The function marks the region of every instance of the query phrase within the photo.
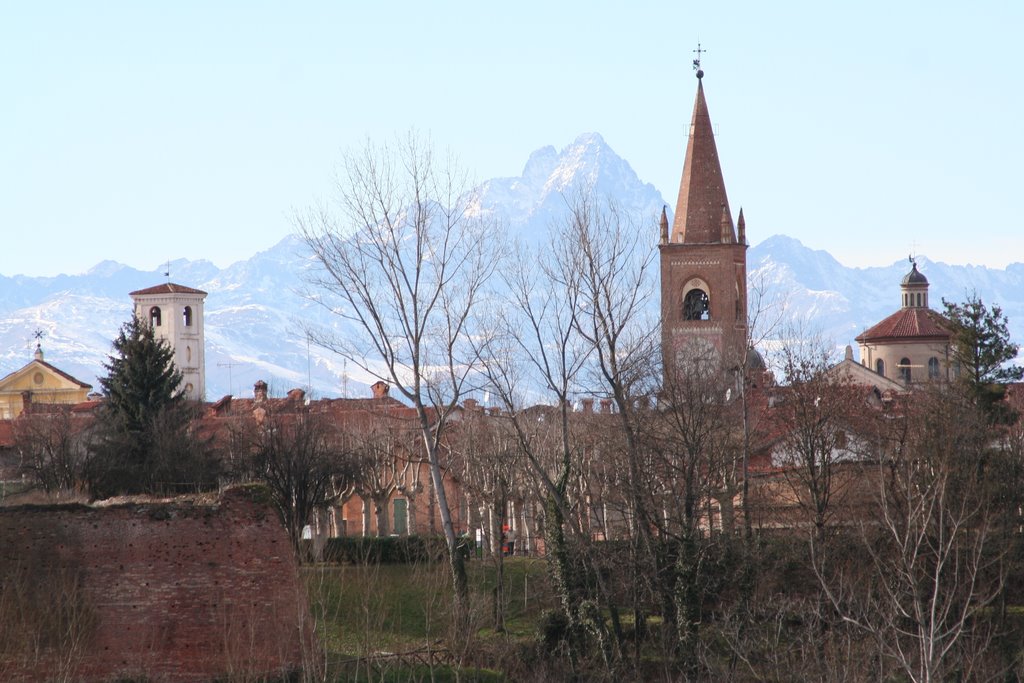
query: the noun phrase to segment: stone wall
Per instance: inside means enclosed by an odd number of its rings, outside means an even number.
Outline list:
[[[0,680],[48,680],[105,681],[117,678],[143,678],[150,681],[204,681],[241,675],[274,675],[301,667],[311,641],[306,600],[289,540],[261,487],[238,487],[216,496],[152,500],[140,499],[96,505],[61,505],[0,508]]]

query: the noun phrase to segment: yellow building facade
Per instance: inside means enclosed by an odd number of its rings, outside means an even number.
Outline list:
[[[37,347],[33,360],[21,368],[0,379],[0,419],[12,419],[18,417],[24,410],[27,403],[54,404],[74,404],[86,401],[93,386],[80,381],[43,360],[42,350]]]

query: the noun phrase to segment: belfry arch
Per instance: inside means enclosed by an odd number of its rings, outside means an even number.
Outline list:
[[[711,289],[706,281],[698,277],[689,278],[683,290],[682,303],[682,320],[689,321],[710,320],[712,311],[711,304]]]

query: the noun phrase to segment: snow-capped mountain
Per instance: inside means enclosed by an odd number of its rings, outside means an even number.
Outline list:
[[[613,199],[626,215],[632,216],[640,223],[649,222],[653,229],[665,203],[655,186],[642,182],[628,163],[614,152],[598,133],[588,133],[579,136],[573,143],[559,151],[550,145],[532,152],[520,177],[491,179],[481,185],[478,199],[480,210],[501,220],[510,233],[529,243],[542,242],[554,222],[565,216],[567,207],[577,196],[590,192]]]
[[[207,399],[215,399],[225,394],[250,395],[253,382],[263,378],[275,392],[310,386],[315,396],[364,396],[372,379],[361,375],[332,353],[307,343],[305,326],[328,327],[340,334],[353,334],[340,319],[303,295],[311,263],[301,240],[290,235],[270,249],[222,269],[205,260],[170,262],[171,280],[208,291],[205,307]],[[49,362],[95,387],[119,326],[132,314],[128,292],[165,282],[164,269],[144,271],[106,260],[83,274],[52,277],[0,276],[0,377],[30,361],[37,329],[43,332],[42,346]],[[641,181],[626,161],[615,154],[598,134],[584,134],[560,151],[547,146],[531,154],[520,177],[492,179],[481,186],[475,210],[500,219],[508,233],[530,243],[541,242],[576,194],[590,190],[608,196],[625,212],[650,228],[652,250],[656,248],[656,219],[665,201],[656,188]],[[747,257],[750,287],[764,289],[764,300],[786,301],[786,317],[814,320],[814,330],[840,347],[899,306],[899,282],[909,268],[905,260],[874,268],[847,268],[826,252],[813,250],[788,237],[777,235],[751,247]],[[1010,319],[1011,331],[1018,342],[1024,340],[1024,264],[1014,264],[1003,270],[936,263],[921,256],[918,266],[931,282],[931,306],[939,308],[943,297],[962,301],[966,292],[974,290],[988,303],[999,302]]]

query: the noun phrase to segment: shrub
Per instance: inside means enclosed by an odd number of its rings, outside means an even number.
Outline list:
[[[365,563],[406,564],[440,561],[446,559],[447,549],[444,537],[404,536],[402,537],[339,537],[329,539],[324,548],[323,558],[325,562],[357,564]]]

